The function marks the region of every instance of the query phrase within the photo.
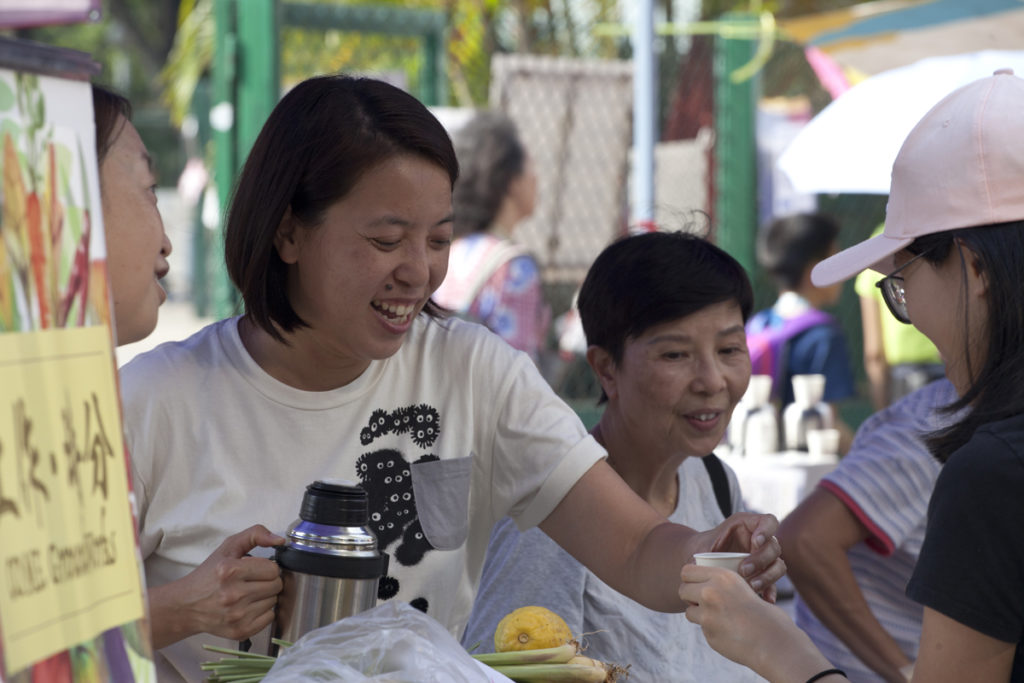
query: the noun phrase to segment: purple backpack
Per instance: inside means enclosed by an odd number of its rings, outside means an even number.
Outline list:
[[[772,379],[772,395],[776,397],[781,396],[780,378],[785,376],[786,348],[792,338],[815,326],[835,324],[835,319],[830,314],[814,309],[809,309],[797,316],[783,320],[781,324],[769,325],[770,315],[767,311],[754,316],[747,324],[747,342],[753,374],[770,375]]]

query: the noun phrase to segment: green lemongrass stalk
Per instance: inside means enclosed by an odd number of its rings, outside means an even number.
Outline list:
[[[264,674],[255,675],[251,674],[239,675],[226,675],[228,676],[217,675],[207,680],[213,683],[258,683],[263,680]]]
[[[221,647],[204,644],[202,647],[206,650],[222,654],[232,655],[240,659],[268,659],[273,660],[275,657],[263,654],[230,649]]]
[[[268,668],[276,661],[273,657],[269,659],[223,659],[218,662],[206,662],[201,664],[201,668],[217,668],[232,667],[242,669],[251,669]]]
[[[491,667],[500,673],[518,683],[604,683],[608,677],[608,670],[603,667],[584,664],[560,663],[562,664],[530,664],[498,666]]]
[[[228,658],[223,658],[216,662],[209,662],[201,663],[201,669],[210,673],[208,683],[260,683],[276,661],[276,656],[230,649],[211,645],[202,645],[205,650],[231,656]],[[292,643],[275,638],[271,641],[279,647],[290,647]]]
[[[507,665],[516,665],[554,663],[565,663],[578,653],[575,644],[568,643],[563,645],[551,648],[493,653],[471,654],[473,658],[492,667]]]

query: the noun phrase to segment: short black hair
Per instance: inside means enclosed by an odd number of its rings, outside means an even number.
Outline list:
[[[344,197],[367,171],[400,154],[415,154],[447,171],[453,187],[458,175],[458,163],[447,131],[420,101],[401,89],[379,80],[341,75],[325,75],[311,78],[295,86],[274,108],[256,140],[239,177],[227,219],[225,234],[225,257],[228,274],[243,296],[247,317],[281,342],[282,334],[307,325],[295,311],[287,297],[287,270],[274,245],[275,235],[289,208],[293,217],[309,228],[319,224],[330,206]],[[427,315],[440,315],[440,309],[430,300],[424,310]]]
[[[622,238],[605,248],[590,267],[579,292],[578,308],[588,345],[596,345],[606,350],[617,364],[621,361],[627,339],[638,336],[654,326],[685,317],[717,303],[734,301],[739,305],[744,323],[750,317],[753,306],[753,293],[749,278],[742,265],[726,252],[698,235],[685,232],[652,232]]]
[[[840,226],[830,216],[814,213],[801,213],[777,219],[759,231],[757,242],[757,259],[761,266],[774,278],[781,289],[790,290],[798,288],[807,269],[827,257],[838,236]]]
[[[499,111],[481,111],[455,133],[453,142],[460,165],[460,176],[453,193],[454,233],[456,237],[490,229],[514,180],[525,172],[526,154],[514,122]]]
[[[130,120],[132,116],[132,107],[129,100],[125,97],[104,86],[91,84],[95,126],[97,164],[102,164],[108,152],[120,133],[125,122]]]

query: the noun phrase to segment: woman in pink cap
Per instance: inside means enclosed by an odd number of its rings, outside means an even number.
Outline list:
[[[893,316],[920,329],[938,348],[960,399],[944,409],[950,412],[965,408],[964,416],[945,430],[928,435],[929,448],[944,465],[930,502],[926,537],[906,594],[923,605],[923,626],[918,660],[907,674],[907,680],[934,682],[1024,681],[1024,537],[1019,528],[1024,519],[1024,214],[1024,80],[1005,70],[959,89],[937,104],[910,133],[895,161],[884,232],[819,263],[811,274],[817,287],[839,282],[867,268],[886,274],[877,284]],[[707,567],[686,566],[680,595],[692,603],[686,617],[702,625],[710,645],[773,681],[842,681],[846,676],[832,666],[781,610],[758,599],[739,578]]]

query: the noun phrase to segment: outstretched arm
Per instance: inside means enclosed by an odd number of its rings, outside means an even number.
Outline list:
[[[889,403],[889,368],[884,352],[884,343],[882,335],[881,315],[889,313],[880,309],[880,303],[877,298],[860,296],[860,302],[863,336],[863,359],[865,370],[869,380],[872,405],[877,411],[885,408]]]
[[[893,638],[882,626],[872,612],[857,583],[847,555],[848,549],[870,537],[868,530],[837,497],[825,489],[818,487],[781,523],[778,535],[782,545],[790,576],[801,597],[825,626],[847,645],[854,654],[870,668],[891,683],[905,683],[906,679],[899,669],[911,663]]]
[[[197,633],[208,633],[234,640],[242,640],[260,631],[272,621],[277,597],[282,587],[278,566],[272,560],[246,556],[256,546],[270,547],[284,543],[285,539],[272,533],[262,525],[255,525],[226,539],[201,565],[183,578],[164,585],[148,589],[153,648],[160,649]]]
[[[783,610],[758,598],[735,573],[721,568],[687,565],[683,570],[680,597],[691,604],[686,611],[687,619],[700,625],[709,644],[722,655],[753,670],[773,683],[803,683],[818,674],[833,668],[826,658],[818,651],[807,635],[794,624]],[[847,679],[839,674],[830,674],[817,679],[821,683],[844,683]]]
[[[983,634],[956,621],[931,608],[925,607],[920,647],[912,681],[934,683],[951,683],[965,681],[976,683],[1005,683],[1010,680],[1017,644],[999,640]]]
[[[698,532],[688,527],[669,522],[632,491],[605,461],[600,461],[584,474],[549,516],[540,524],[540,528],[580,562],[613,588],[652,609],[668,612],[685,610],[685,603],[679,598],[680,570],[696,553],[713,550],[750,551],[751,556],[741,569],[753,588],[774,600],[774,584],[785,572],[778,542],[774,536],[778,522],[773,516],[738,512],[710,531]]]

